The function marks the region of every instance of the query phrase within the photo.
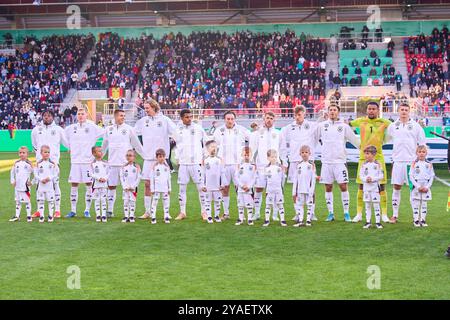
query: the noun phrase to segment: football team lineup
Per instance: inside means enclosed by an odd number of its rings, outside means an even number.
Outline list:
[[[326,119],[316,122],[305,119],[305,107],[299,106],[294,109],[294,122],[277,131],[274,126],[277,117],[271,112],[264,113],[262,127],[252,132],[236,123],[236,115],[232,110],[224,113],[224,124],[208,137],[203,128],[192,120],[192,113],[188,108],[181,111],[178,125],[162,114],[156,101],[149,99],[144,102],[145,115],[132,127],[125,123],[125,112],[119,109],[114,112],[114,123],[104,129],[87,120],[87,111],[80,107],[77,113],[77,122],[64,129],[54,124],[52,111],[44,111],[42,123],[34,128],[31,136],[37,164],[31,164],[28,147],[21,147],[18,152],[19,158],[12,167],[10,181],[14,188],[16,211],[10,222],[20,221],[21,209],[24,204],[28,223],[37,217],[40,222],[52,222],[61,217],[60,150],[61,144],[69,149],[70,165],[70,211],[65,218],[77,217],[78,190],[80,184],[86,184],[84,217],[90,218],[91,205],[94,201],[95,221],[106,222],[113,217],[118,185],[122,188],[123,223],[134,223],[136,218],[137,189],[142,179],[144,183],[144,213],[139,219],[149,219],[152,224],[157,224],[158,203],[161,199],[164,223],[171,223],[172,172],[168,160],[171,151],[170,138],[176,142],[176,156],[179,166],[177,175],[179,211],[175,220],[187,219],[187,187],[192,179],[198,196],[202,219],[211,224],[230,219],[230,212],[238,211],[236,225],[245,224],[252,225],[260,219],[264,228],[277,220],[282,227],[288,226],[286,214],[293,212],[294,227],[310,226],[318,220],[315,214],[316,202],[323,198],[317,184],[324,184],[328,223],[342,217],[345,222],[364,222],[363,227],[383,229],[382,222],[394,224],[398,222],[402,186],[406,185],[410,191],[409,200],[412,217],[405,212],[403,219],[411,219],[414,227],[427,227],[428,202],[432,201],[431,189],[435,175],[432,164],[427,161],[427,149],[425,135],[421,126],[410,118],[410,105],[404,104],[398,108],[398,119],[393,122],[379,117],[380,106],[374,102],[367,103],[367,116],[346,123],[339,118],[339,106],[329,105]],[[356,215],[350,216],[351,196],[348,187],[350,180],[347,164],[346,142],[360,149],[360,157],[356,174]],[[390,204],[387,195],[388,176],[381,146],[388,140],[393,143],[391,180],[392,192]],[[333,187],[335,181],[340,192],[343,216],[335,214]],[[314,161],[315,149],[320,143],[322,150],[319,172]],[[37,211],[32,213],[31,187],[35,185]],[[237,208],[230,207],[230,187],[234,185]],[[286,194],[285,186],[292,183],[292,194]],[[292,205],[285,206],[285,197],[292,197]],[[138,154],[143,160],[142,169],[136,161]],[[96,146],[98,138],[103,138],[102,146]],[[354,128],[359,128],[360,136],[355,135]],[[194,217],[199,213],[188,212]]]

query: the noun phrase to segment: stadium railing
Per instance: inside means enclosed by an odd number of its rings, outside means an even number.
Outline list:
[[[357,42],[361,43],[364,38],[362,32],[346,32],[342,33],[340,31],[337,35],[337,38],[338,42],[343,42],[347,40],[353,39],[356,43]],[[384,42],[385,39],[388,38],[390,39],[392,37],[392,33],[390,32],[381,32],[381,37],[381,41],[377,41],[380,37],[376,36],[380,34],[379,32],[372,31],[367,32],[367,41],[370,42]]]

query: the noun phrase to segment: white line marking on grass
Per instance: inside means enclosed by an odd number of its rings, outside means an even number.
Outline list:
[[[445,180],[442,179],[436,176],[435,175],[435,179],[447,186],[450,187],[450,183]]]

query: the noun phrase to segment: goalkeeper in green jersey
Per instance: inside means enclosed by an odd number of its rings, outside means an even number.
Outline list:
[[[376,147],[377,151],[375,158],[381,165],[385,177],[379,182],[380,186],[380,202],[383,222],[388,222],[389,220],[387,213],[387,199],[386,190],[387,176],[386,167],[382,150],[382,146],[385,141],[387,128],[391,123],[388,119],[379,118],[380,108],[377,102],[369,102],[367,105],[367,116],[358,118],[350,122],[349,125],[354,128],[359,128],[361,145],[360,148],[361,151],[359,160],[358,173],[365,161],[364,150],[367,146],[372,145]],[[363,186],[358,174],[356,181],[359,185],[357,196],[357,214],[352,221],[354,222],[358,222],[362,221],[362,213],[364,205],[363,198]]]

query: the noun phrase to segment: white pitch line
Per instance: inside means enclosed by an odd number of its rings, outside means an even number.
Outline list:
[[[450,183],[445,180],[442,179],[436,176],[435,175],[435,179],[447,186],[450,187]]]

